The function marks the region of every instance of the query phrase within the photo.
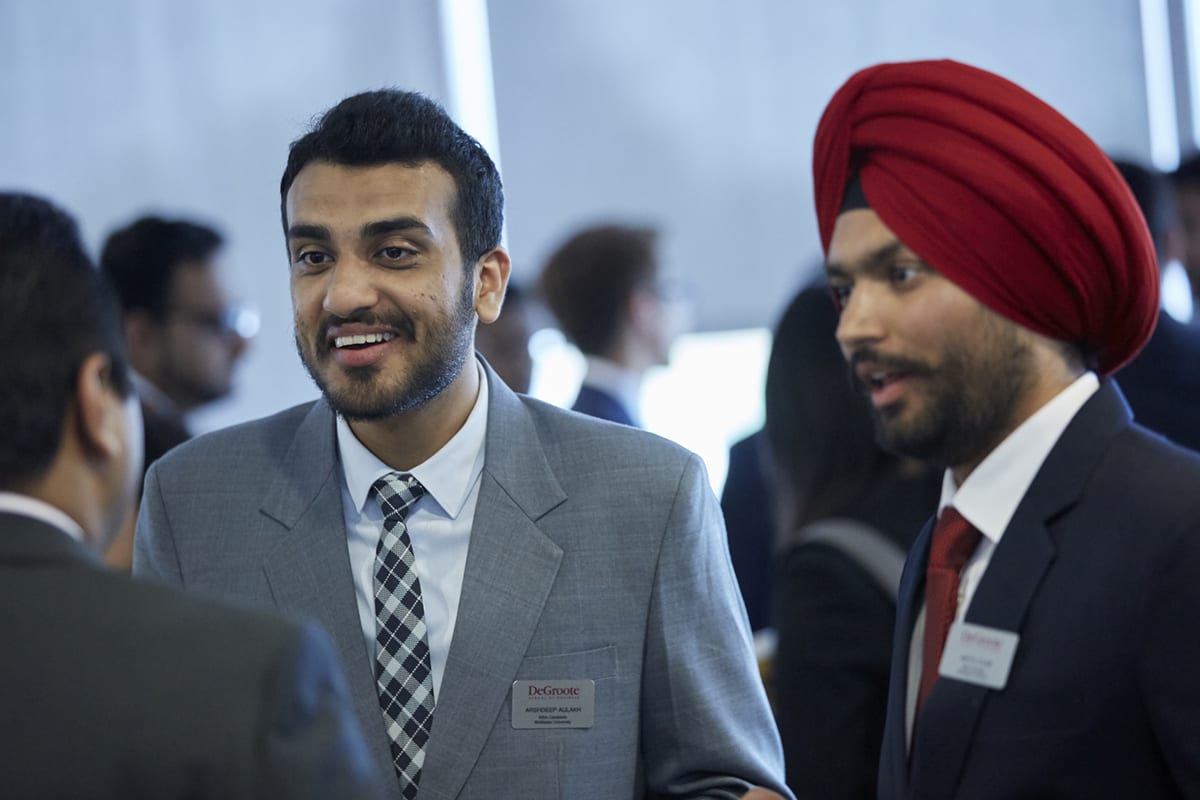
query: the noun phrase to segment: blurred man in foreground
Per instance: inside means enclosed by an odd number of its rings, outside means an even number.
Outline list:
[[[375,774],[348,706],[345,686],[327,639],[320,631],[245,611],[224,608],[107,571],[96,559],[131,511],[141,481],[142,423],[119,331],[115,302],[81,247],[73,220],[46,202],[26,195],[2,194],[0,204],[0,426],[7,432],[0,445],[0,639],[9,644],[0,663],[0,697],[5,735],[0,781],[4,798],[37,800],[107,798],[352,798],[376,796]]]

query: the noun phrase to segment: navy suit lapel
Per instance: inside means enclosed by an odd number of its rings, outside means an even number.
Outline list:
[[[541,618],[542,610],[555,580],[563,554],[562,549],[539,529],[536,521],[567,498],[549,466],[535,427],[521,400],[487,370],[490,398],[484,470],[473,523],[459,609],[421,779],[421,796],[436,799],[457,797],[485,746]]]
[[[261,512],[287,531],[263,565],[276,606],[291,613],[309,617],[321,623],[332,637],[341,658],[354,705],[377,763],[392,763],[375,685],[374,670],[362,632],[348,553],[341,493],[342,475],[338,465],[334,415],[323,399],[315,404],[297,430],[281,468],[262,501]]]
[[[1113,436],[1130,424],[1130,414],[1118,389],[1107,380],[1074,417],[1046,459],[994,551],[967,614],[966,622],[1020,633],[1033,599],[1055,556],[1053,524],[1076,503],[1096,462],[1101,458]],[[988,689],[954,680],[939,680],[921,711],[922,720],[914,734],[911,786],[914,798],[952,798],[972,743],[979,718],[993,692]],[[1010,675],[1019,671],[1024,643],[1019,644]]]

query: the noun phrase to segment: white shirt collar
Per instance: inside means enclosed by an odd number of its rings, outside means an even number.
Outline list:
[[[1033,414],[991,451],[960,486],[956,487],[950,469],[945,471],[939,511],[951,504],[992,543],[998,542],[1025,494],[1052,448],[1077,412],[1099,388],[1099,380],[1093,372],[1086,372]]]
[[[626,410],[636,417],[640,404],[642,375],[610,360],[594,356],[586,356],[586,369],[583,384],[602,390],[616,397]]]
[[[43,501],[27,495],[11,492],[0,491],[0,512],[11,513],[36,519],[62,531],[81,543],[86,543],[84,531],[78,523],[60,509]]]
[[[477,361],[473,361],[480,376],[480,388],[472,410],[461,428],[444,446],[424,462],[407,472],[419,480],[428,494],[450,518],[457,518],[483,468],[489,390],[486,376]],[[361,513],[376,480],[394,470],[378,458],[357,439],[344,418],[338,415],[336,423],[337,441],[347,487],[357,510]]]

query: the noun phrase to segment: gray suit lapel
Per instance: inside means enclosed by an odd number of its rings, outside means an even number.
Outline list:
[[[535,521],[567,498],[553,474],[539,441],[538,433],[521,401],[488,370],[489,402],[485,463],[472,530],[459,609],[421,779],[421,798],[453,798],[460,792],[495,724],[541,616],[562,558],[562,549],[538,529]]]
[[[342,475],[337,457],[334,415],[323,399],[316,403],[298,429],[280,471],[264,497],[260,510],[288,530],[263,565],[277,607],[318,620],[331,635],[342,661],[353,702],[368,743],[378,763],[391,767],[391,758],[375,684],[373,664],[368,655],[359,618],[347,546],[341,494]]]

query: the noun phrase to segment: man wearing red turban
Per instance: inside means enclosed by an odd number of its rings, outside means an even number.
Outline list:
[[[1200,459],[1135,425],[1117,386],[1107,376],[1135,356],[1153,331],[1158,307],[1157,269],[1152,241],[1133,197],[1112,163],[1084,133],[1048,105],[1002,77],[952,61],[882,64],[857,73],[834,95],[819,124],[814,145],[816,203],[830,286],[842,312],[837,335],[856,382],[871,399],[880,440],[887,448],[946,467],[939,513],[914,544],[901,584],[880,781],[880,798],[1149,797],[1200,796],[1200,682],[1192,679],[1200,654],[1194,621],[1200,614]]]

